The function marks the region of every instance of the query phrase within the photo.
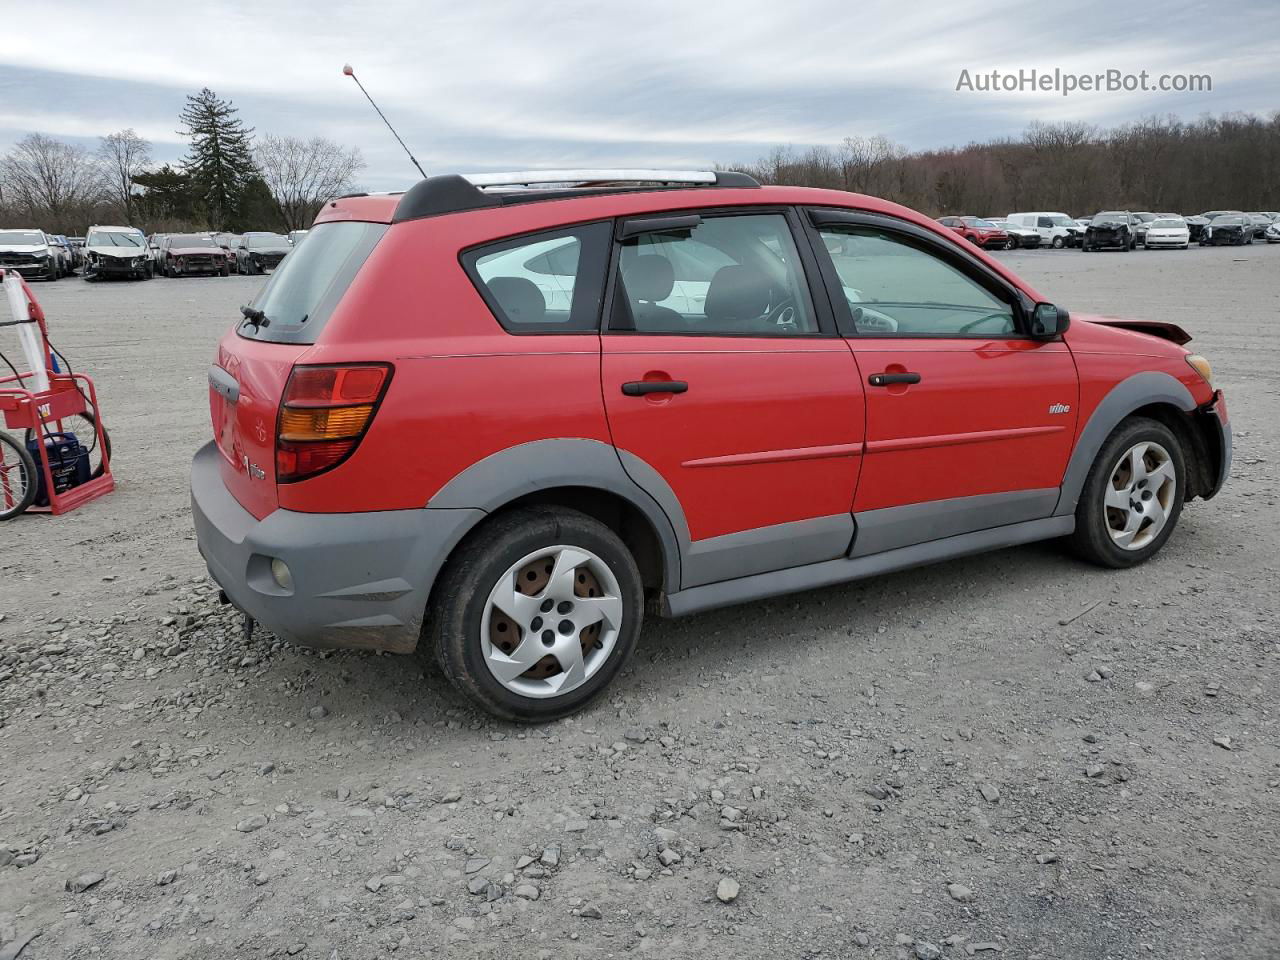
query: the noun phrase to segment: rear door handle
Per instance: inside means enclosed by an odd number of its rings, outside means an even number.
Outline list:
[[[672,380],[645,380],[641,381],[624,382],[621,387],[623,395],[632,396],[640,396],[659,393],[680,394],[687,392],[688,388],[688,383],[684,381]]]
[[[916,384],[922,381],[921,374],[913,372],[902,372],[900,373],[874,373],[869,376],[868,381],[871,386],[887,386],[895,384]]]

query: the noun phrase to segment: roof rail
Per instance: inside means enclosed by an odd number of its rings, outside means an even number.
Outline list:
[[[759,182],[747,174],[729,171],[688,171],[632,169],[561,169],[551,170],[433,176],[421,181],[408,191],[397,206],[393,223],[452,213],[518,203],[641,190],[692,188],[760,188]],[[547,185],[560,186],[564,189],[548,189]]]

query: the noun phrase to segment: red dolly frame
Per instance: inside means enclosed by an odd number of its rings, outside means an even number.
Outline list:
[[[37,467],[42,473],[49,506],[30,506],[27,512],[46,512],[55,515],[64,514],[113,490],[114,482],[110,467],[110,455],[94,384],[86,374],[48,373],[50,388],[45,391],[30,391],[21,386],[23,381],[34,378],[34,373],[0,378],[0,409],[7,428],[12,431],[30,430],[42,440],[37,446]],[[51,424],[57,433],[64,430],[64,421],[92,409],[102,460],[102,471],[100,475],[60,493],[55,490],[47,449],[43,440]],[[19,277],[29,304],[30,316],[39,326],[45,357],[51,360],[53,352],[49,344],[44,313],[32,294],[25,280]],[[0,270],[0,282],[6,271]]]

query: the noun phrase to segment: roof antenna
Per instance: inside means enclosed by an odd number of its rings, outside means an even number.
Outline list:
[[[343,68],[343,74],[352,78],[378,114],[403,148],[411,161],[423,178],[427,178],[426,174],[403,140],[357,78],[353,68],[350,64],[345,64]]]

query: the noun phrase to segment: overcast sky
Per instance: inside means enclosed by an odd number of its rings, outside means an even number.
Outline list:
[[[722,3],[553,0],[536,6],[510,0],[350,3],[280,0],[123,4],[98,0],[47,0],[49,17],[31,15],[45,5],[0,0],[0,119],[0,151],[33,130],[96,146],[97,136],[130,126],[152,141],[157,161],[177,161],[184,151],[176,120],[186,94],[206,85],[234,101],[245,121],[261,132],[325,137],[360,147],[368,164],[362,185],[375,190],[403,188],[417,176],[341,67],[348,60],[429,172],[557,166],[697,166],[753,160],[777,145],[835,144],[848,135],[882,134],[917,149],[1019,134],[1031,120],[1084,120],[1107,126],[1153,113],[1180,115],[1280,109],[1280,2],[1236,0],[1230,3],[988,0],[950,0],[931,10],[903,0],[802,0]],[[1115,70],[1211,74],[1211,93],[957,93],[959,73],[1032,68],[1088,73]]]

